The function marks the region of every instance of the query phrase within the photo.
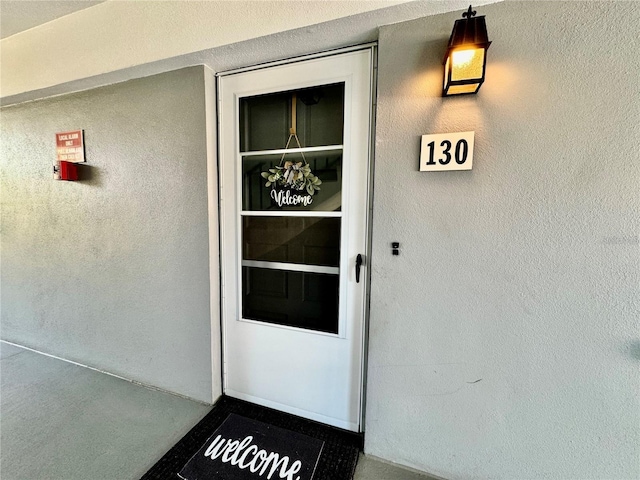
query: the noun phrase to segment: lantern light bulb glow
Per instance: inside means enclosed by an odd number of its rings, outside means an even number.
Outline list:
[[[475,54],[475,49],[468,49],[466,50],[457,50],[452,52],[452,59],[454,68],[466,67],[473,59]]]

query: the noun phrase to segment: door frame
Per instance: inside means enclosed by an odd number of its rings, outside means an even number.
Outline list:
[[[366,410],[366,395],[370,307],[371,265],[373,182],[375,151],[375,117],[377,101],[377,42],[363,44],[337,49],[215,73],[215,155],[207,155],[208,181],[208,189],[210,197],[209,223],[210,247],[210,266],[214,264],[213,259],[217,260],[217,268],[210,268],[212,349],[211,354],[212,368],[213,400],[217,398],[220,393],[216,387],[219,380],[223,395],[225,390],[225,342],[224,309],[225,302],[223,280],[225,267],[222,242],[224,227],[222,220],[222,193],[221,162],[222,156],[221,139],[222,135],[220,85],[221,78],[225,76],[343,54],[356,51],[371,50],[371,64],[370,81],[371,103],[369,107],[369,146],[367,172],[366,216],[364,264],[365,268],[363,277],[364,287],[361,357],[361,379],[359,387],[360,396],[359,401],[359,432],[364,432]],[[207,128],[208,150],[211,146],[209,140],[210,132]],[[213,332],[220,331],[220,337],[214,339]],[[212,304],[219,298],[219,306]],[[214,194],[217,205],[212,205]],[[226,301],[237,301],[230,299]]]

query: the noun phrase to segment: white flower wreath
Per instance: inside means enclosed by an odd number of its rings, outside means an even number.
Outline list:
[[[320,186],[322,182],[319,178],[312,173],[309,164],[305,162],[299,162],[295,163],[291,161],[286,161],[266,172],[262,172],[261,176],[267,180],[264,187],[268,187],[275,185],[296,190],[306,190],[309,195],[314,195],[316,191],[321,189]]]

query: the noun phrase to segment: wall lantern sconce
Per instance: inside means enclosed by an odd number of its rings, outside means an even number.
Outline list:
[[[475,17],[476,13],[470,5],[468,11],[462,14],[463,19],[455,21],[444,60],[445,70],[443,92],[443,96],[477,93],[485,78],[486,58],[486,52],[491,43],[488,38],[485,20],[484,16]]]

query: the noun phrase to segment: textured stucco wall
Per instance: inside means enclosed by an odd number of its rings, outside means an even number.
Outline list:
[[[1,269],[2,303],[1,334],[4,339],[111,372],[118,375],[210,403],[212,395],[207,192],[207,154],[204,67],[195,67],[93,90],[9,107],[2,109],[1,141],[2,218]],[[52,164],[55,154],[55,132],[85,129],[86,154],[85,181],[76,182],[53,181]]]
[[[382,28],[380,34],[369,364],[365,452],[451,479],[486,478],[626,479],[639,478],[640,304],[640,113],[639,10],[633,2],[509,2],[477,8],[486,17],[491,40],[487,81],[477,96],[440,99],[442,54],[457,13],[435,16]],[[466,131],[476,130],[474,169],[467,172],[418,172],[420,134]],[[391,241],[401,242],[401,256],[391,256]]]

